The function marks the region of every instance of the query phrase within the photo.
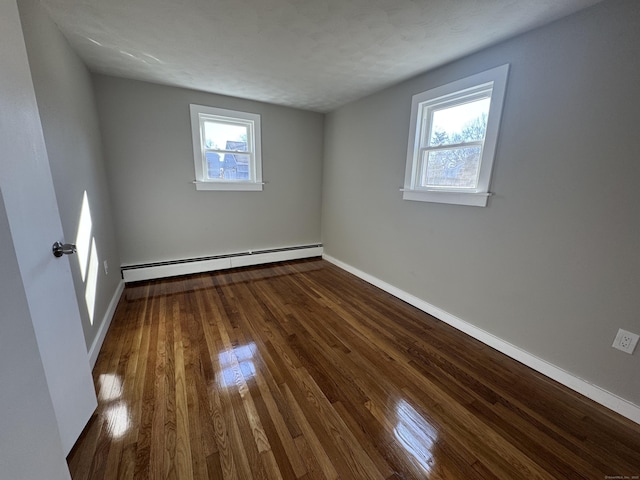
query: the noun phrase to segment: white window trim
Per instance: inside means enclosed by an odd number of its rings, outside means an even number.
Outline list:
[[[201,105],[191,104],[190,109],[195,175],[195,183],[196,190],[241,191],[263,191],[261,151],[261,116],[257,114]],[[223,117],[245,121],[250,123],[253,137],[253,152],[250,163],[251,179],[247,181],[216,179],[209,179],[205,173],[207,167],[203,140],[203,124],[201,120],[202,116]]]
[[[402,190],[404,200],[454,204],[485,207],[488,201],[488,197],[492,195],[489,190],[501,117],[503,108],[509,65],[506,64],[412,96],[412,105],[405,174],[404,188]],[[423,127],[422,122],[422,111],[430,105],[445,100],[447,96],[455,97],[467,91],[474,91],[482,88],[492,88],[491,100],[484,143],[482,153],[477,188],[470,189],[443,187],[439,188],[425,188],[418,186],[418,175],[421,131]]]

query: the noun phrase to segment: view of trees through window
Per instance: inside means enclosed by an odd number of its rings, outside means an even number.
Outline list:
[[[446,108],[436,109],[427,112],[431,117],[428,144],[423,151],[421,183],[423,187],[442,186],[464,188],[475,188],[477,184],[482,150],[482,145],[486,132],[490,101],[490,96],[480,99]]]

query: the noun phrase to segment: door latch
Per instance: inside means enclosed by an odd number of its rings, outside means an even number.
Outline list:
[[[55,242],[52,247],[52,252],[55,257],[60,257],[64,255],[70,255],[77,252],[77,248],[75,244],[62,244],[59,242]]]

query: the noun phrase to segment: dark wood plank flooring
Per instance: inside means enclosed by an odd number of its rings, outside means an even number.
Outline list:
[[[100,405],[67,460],[74,479],[354,479],[603,479],[607,476],[640,475],[640,426],[615,414],[324,261],[315,259],[127,285],[93,372]]]

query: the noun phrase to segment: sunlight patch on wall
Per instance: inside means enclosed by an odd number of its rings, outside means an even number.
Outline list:
[[[85,302],[89,318],[90,324],[93,325],[94,319],[98,277],[99,269],[99,258],[96,245],[95,238],[92,234],[92,220],[87,191],[84,192],[76,239],[77,254],[82,280],[85,284]]]
[[[88,192],[84,191],[80,217],[78,227],[75,243],[77,248],[77,255],[80,267],[82,280],[85,281],[87,268],[87,263],[89,258],[92,227],[92,222],[87,193]]]
[[[93,322],[97,287],[98,267],[98,257],[95,239],[92,239],[91,246],[91,251],[89,264],[88,275],[85,292],[85,300],[88,311],[91,325]]]

